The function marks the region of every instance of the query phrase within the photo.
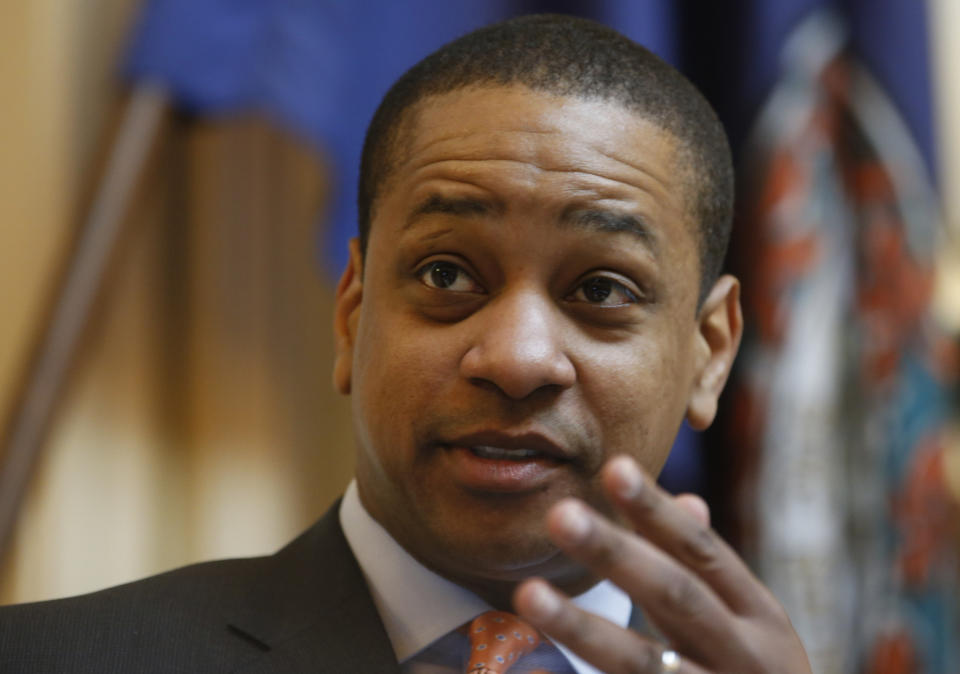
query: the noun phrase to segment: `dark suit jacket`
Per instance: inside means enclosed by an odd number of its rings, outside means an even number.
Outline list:
[[[125,585],[79,597],[0,608],[0,673],[9,674],[198,672],[208,674],[231,672],[246,674],[311,672],[364,673],[399,672],[395,657],[360,570],[346,542],[334,507],[305,533],[273,556],[198,564]]]

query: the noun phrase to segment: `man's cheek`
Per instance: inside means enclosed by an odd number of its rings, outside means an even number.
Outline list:
[[[407,433],[411,425],[449,398],[456,372],[456,360],[444,352],[442,344],[407,331],[397,330],[394,339],[389,339],[359,367],[364,368],[366,392],[382,423],[390,428],[384,429],[390,433]],[[394,428],[392,424],[401,419],[407,420],[402,428]]]

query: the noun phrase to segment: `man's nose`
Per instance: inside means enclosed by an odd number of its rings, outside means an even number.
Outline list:
[[[528,291],[498,297],[471,318],[474,324],[475,333],[472,344],[461,360],[461,374],[474,382],[487,382],[494,385],[510,398],[522,399],[542,388],[566,389],[576,381],[576,370],[565,349],[563,314],[550,298]]]

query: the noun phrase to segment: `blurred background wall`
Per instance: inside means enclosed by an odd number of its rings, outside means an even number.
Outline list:
[[[0,604],[85,592],[201,559],[271,552],[305,527],[343,491],[353,467],[348,405],[329,386],[333,282],[351,229],[352,153],[380,94],[405,67],[454,35],[501,16],[540,10],[585,12],[619,27],[688,72],[705,89],[733,135],[746,203],[763,203],[777,188],[749,178],[748,165],[768,166],[781,153],[801,157],[796,145],[809,136],[768,131],[760,123],[780,83],[826,104],[849,101],[818,89],[834,72],[830,55],[788,62],[789,44],[822,2],[793,0],[784,3],[738,2],[738,29],[754,56],[732,53],[716,30],[716,19],[699,15],[693,3],[551,2],[369,3],[380,22],[365,23],[336,2],[297,15],[297,3],[242,3],[231,19],[230,3],[136,0],[23,0],[0,4],[0,418],[10,425],[78,237],[107,173],[124,122],[142,86],[162,112],[1,561]],[[819,671],[957,671],[942,642],[960,639],[956,613],[909,595],[908,605],[928,608],[939,634],[919,643],[899,622],[901,585],[878,590],[888,608],[863,600],[870,587],[843,592],[845,607],[817,604],[835,593],[817,573],[857,574],[862,552],[847,550],[847,542],[866,538],[862,506],[846,494],[859,489],[856,469],[848,474],[828,465],[809,477],[818,484],[839,483],[811,497],[809,484],[794,479],[779,494],[801,492],[800,503],[820,505],[785,512],[763,506],[764,486],[794,475],[761,442],[772,424],[765,416],[758,421],[735,404],[751,395],[751,352],[768,372],[781,343],[749,345],[724,425],[705,438],[688,438],[667,478],[676,486],[706,493],[724,531],[768,578],[799,621],[817,621],[824,613],[857,616],[857,607],[869,606],[883,624],[862,635],[851,625],[800,625]],[[898,484],[880,490],[869,516],[877,537],[896,538],[898,517],[912,516],[938,566],[924,590],[956,597],[954,506],[960,493],[960,437],[952,395],[957,363],[949,355],[960,333],[960,4],[943,0],[882,6],[926,7],[930,41],[885,41],[893,60],[929,54],[933,115],[918,132],[914,152],[934,174],[941,211],[924,221],[937,238],[916,268],[931,287],[905,312],[938,333],[918,354],[935,353],[936,458],[912,502]],[[816,543],[770,554],[771,527],[798,540],[831,531],[844,545]],[[740,239],[753,239],[771,213],[741,205]],[[734,252],[732,264],[749,277],[761,265],[750,250]],[[835,2],[842,17],[873,5]],[[810,42],[829,48],[830,22]],[[902,407],[885,402],[873,412],[886,418]],[[803,82],[796,62],[814,70]],[[841,463],[864,461],[863,455],[840,456]]]
[[[348,408],[329,386],[331,285],[316,261],[317,224],[327,181],[321,156],[279,129],[250,115],[211,122],[168,111],[159,130],[159,140],[125,220],[123,237],[109,262],[105,285],[96,303],[3,562],[0,601],[15,602],[91,590],[195,560],[271,551],[309,524],[342,490],[352,469]],[[64,264],[100,179],[121,114],[130,99],[117,74],[138,4],[127,0],[81,2],[4,3],[2,10],[4,88],[2,183],[0,369],[3,410],[9,413]]]

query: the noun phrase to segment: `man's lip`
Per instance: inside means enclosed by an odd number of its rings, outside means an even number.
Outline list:
[[[441,444],[447,447],[456,447],[471,448],[481,446],[494,447],[509,450],[518,450],[525,449],[534,450],[555,460],[570,461],[574,459],[574,453],[545,434],[537,432],[528,432],[512,433],[494,430],[485,430],[466,434],[445,440]]]

